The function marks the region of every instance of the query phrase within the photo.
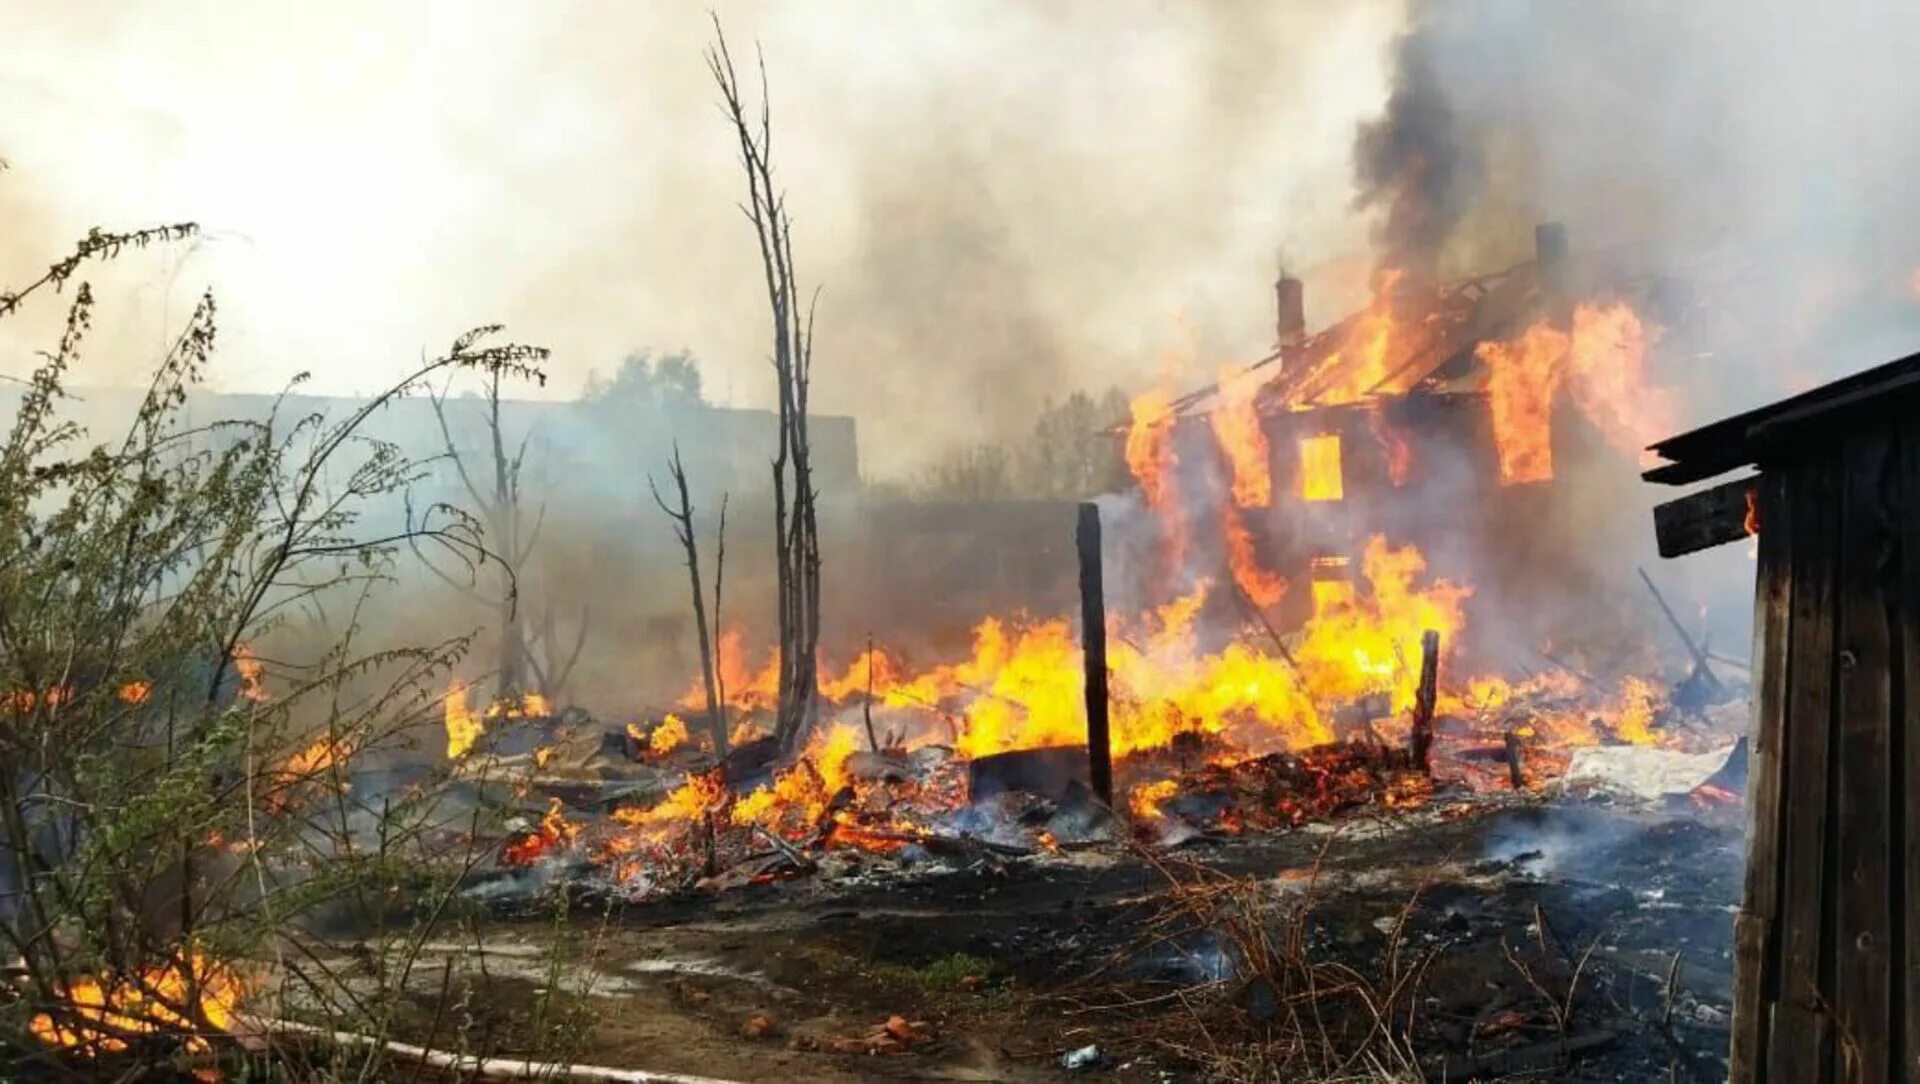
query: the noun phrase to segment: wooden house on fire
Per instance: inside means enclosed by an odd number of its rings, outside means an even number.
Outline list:
[[[1536,226],[1534,258],[1501,271],[1442,286],[1383,277],[1373,305],[1317,333],[1307,333],[1301,280],[1283,277],[1276,285],[1277,346],[1238,377],[1185,395],[1171,403],[1181,463],[1219,459],[1220,418],[1252,403],[1266,447],[1271,497],[1264,507],[1242,508],[1261,562],[1291,584],[1277,615],[1289,625],[1355,589],[1362,547],[1376,533],[1445,559],[1450,574],[1479,576],[1471,562],[1497,560],[1501,590],[1532,593],[1579,590],[1558,559],[1578,542],[1563,535],[1580,520],[1554,504],[1632,488],[1634,451],[1658,433],[1616,433],[1553,367],[1580,347],[1570,337],[1608,306],[1632,321],[1651,284],[1608,281],[1570,256],[1564,227],[1552,223]],[[1561,358],[1528,359],[1518,353],[1535,349]],[[1601,328],[1611,336],[1638,333],[1633,328]]]

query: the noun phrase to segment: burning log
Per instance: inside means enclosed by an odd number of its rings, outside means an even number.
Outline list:
[[[1433,725],[1437,701],[1437,674],[1439,650],[1439,632],[1427,629],[1422,635],[1422,661],[1421,674],[1410,735],[1410,761],[1417,770],[1431,774],[1430,753],[1434,738]]]
[[[1092,788],[1103,804],[1112,805],[1112,774],[1109,730],[1106,647],[1106,632],[1099,509],[1094,502],[1084,502],[1079,507],[1076,542],[1079,560],[1089,775]]]

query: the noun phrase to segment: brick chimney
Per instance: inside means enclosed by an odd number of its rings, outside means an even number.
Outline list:
[[[1304,284],[1300,279],[1284,275],[1275,282],[1277,343],[1283,348],[1297,346],[1305,340],[1306,326],[1304,314]]]

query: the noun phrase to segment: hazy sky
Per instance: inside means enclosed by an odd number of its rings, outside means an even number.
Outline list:
[[[503,321],[517,338],[554,347],[554,391],[564,395],[635,347],[694,350],[718,399],[748,406],[768,401],[764,302],[750,229],[734,209],[742,184],[700,55],[711,36],[707,3],[125,2],[8,0],[0,15],[0,283],[25,279],[87,229],[197,219],[207,236],[193,248],[140,256],[95,279],[103,304],[92,381],[138,375],[204,287],[222,303],[223,345],[215,385],[267,391],[309,368],[323,390],[370,390],[471,324]],[[1315,322],[1337,316],[1362,283],[1367,225],[1350,210],[1354,126],[1382,106],[1400,3],[1199,4],[1116,0],[1040,3],[717,3],[737,55],[763,46],[772,84],[777,162],[793,209],[803,277],[821,287],[815,401],[859,416],[868,473],[883,474],[952,442],[1026,426],[1043,397],[1115,382],[1137,388],[1175,359],[1198,381],[1227,359],[1257,357],[1271,339],[1271,282],[1281,261],[1309,272]],[[0,335],[0,374],[26,371],[58,306]]]

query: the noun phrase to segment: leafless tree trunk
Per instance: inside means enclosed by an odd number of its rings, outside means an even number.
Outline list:
[[[728,749],[728,727],[703,594],[703,585],[699,568],[699,553],[687,480],[677,442],[667,468],[677,491],[677,507],[668,504],[650,475],[649,486],[655,501],[674,523],[675,534],[685,553],[691,582],[691,594],[707,708],[707,717],[713,738],[715,751],[724,757]],[[720,601],[720,588],[724,565],[724,520],[725,500],[723,496],[720,532],[720,568],[716,571],[714,605],[717,620]]]
[[[526,638],[526,662],[540,691],[556,706],[566,701],[566,690],[590,632],[590,609],[582,605],[576,625],[576,632],[571,646],[563,650],[556,628],[556,608],[551,598],[544,598],[541,606],[535,632]]]
[[[791,223],[772,177],[770,120],[764,59],[760,60],[760,103],[757,118],[750,119],[724,35],[715,17],[715,44],[707,51],[707,60],[738,142],[750,197],[741,208],[754,227],[763,265],[773,331],[772,361],[778,387],[779,439],[772,466],[775,506],[777,616],[779,631],[780,685],[775,734],[790,752],[812,724],[817,712],[817,657],[820,621],[820,556],[815,492],[811,474],[808,420],[813,300],[801,307],[791,240]]]
[[[544,522],[545,504],[536,509],[530,524],[525,519],[520,478],[531,433],[525,434],[512,454],[508,452],[501,419],[500,371],[493,370],[486,387],[487,419],[492,475],[490,488],[482,488],[453,437],[445,409],[446,392],[428,393],[448,457],[477,509],[486,534],[489,549],[502,566],[502,585],[497,597],[447,576],[429,562],[427,566],[445,581],[497,608],[500,632],[496,698],[514,698],[529,691],[529,660],[528,639],[518,598],[520,576],[537,542]]]

